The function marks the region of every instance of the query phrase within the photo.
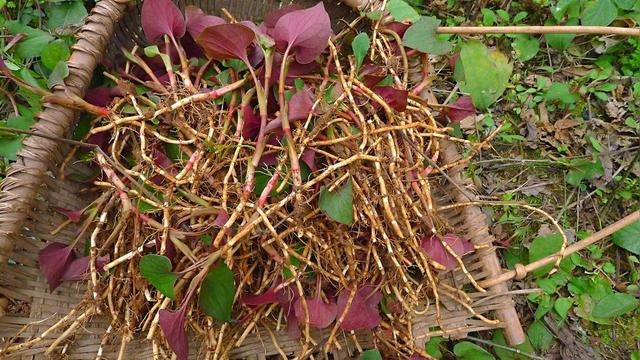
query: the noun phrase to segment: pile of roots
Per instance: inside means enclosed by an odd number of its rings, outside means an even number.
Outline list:
[[[148,40],[158,45],[124,50],[125,58],[122,68],[104,73],[113,87],[90,90],[87,104],[74,98],[73,105],[97,114],[84,138],[68,156],[60,171],[63,176],[68,163],[80,158],[99,172],[92,182],[97,198],[84,209],[61,209],[71,220],[80,222],[82,230],[70,246],[52,242],[40,254],[41,267],[53,289],[65,280],[88,279],[88,297],[71,316],[76,328],[99,312],[111,318],[110,333],[123,333],[121,355],[135,333],[153,340],[156,354],[176,353],[181,360],[188,352],[186,333],[195,333],[205,341],[208,356],[222,358],[260,327],[274,333],[286,327],[288,337],[300,339],[302,357],[320,349],[311,332],[315,328],[326,329],[322,350],[334,349],[338,333],[372,329],[378,345],[401,357],[424,352],[414,347],[410,328],[414,314],[437,304],[438,295],[466,301],[460,289],[439,290],[436,273],[460,267],[468,275],[460,256],[475,250],[438,216],[432,195],[432,180],[446,175],[447,170],[470,159],[491,137],[478,144],[452,136],[453,129],[434,119],[420,92],[430,83],[428,55],[404,48],[395,27],[368,30],[361,18],[334,35],[322,3],[306,10],[290,6],[267,15],[261,25],[206,15],[198,8],[187,8],[186,17],[168,0],[145,0],[141,19]],[[439,142],[444,139],[462,144],[470,154],[459,162],[444,164],[439,159]],[[355,26],[365,27],[365,51],[354,45]],[[88,256],[76,257],[73,248],[88,235]],[[66,340],[63,335],[51,347]]]

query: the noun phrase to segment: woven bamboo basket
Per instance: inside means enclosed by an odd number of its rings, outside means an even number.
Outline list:
[[[69,314],[84,297],[87,285],[82,282],[65,283],[51,294],[38,266],[37,253],[49,241],[68,243],[79,228],[70,225],[53,237],[49,232],[64,220],[53,208],[82,208],[93,199],[84,191],[87,185],[56,177],[57,169],[70,147],[52,138],[69,138],[79,114],[64,107],[47,104],[32,130],[49,138],[32,136],[25,139],[24,146],[2,184],[0,198],[0,306],[0,358],[63,358],[78,359],[153,358],[151,342],[134,333],[130,336],[116,333],[104,337],[109,321],[101,315],[90,316],[76,328],[68,328],[72,321],[54,332],[47,332],[50,326]],[[95,68],[102,61],[116,62],[120,47],[146,43],[139,24],[140,4],[126,0],[103,0],[98,2],[77,34],[78,41],[68,62],[70,73],[63,85],[53,90],[83,96],[90,83]],[[418,347],[431,336],[440,335],[461,339],[471,332],[502,328],[509,343],[516,344],[524,341],[524,334],[506,284],[501,283],[488,288],[486,292],[469,293],[475,314],[454,301],[441,299],[441,321],[437,322],[435,309],[432,305],[426,313],[417,317],[412,329]],[[440,213],[449,224],[480,249],[463,259],[471,275],[479,282],[499,275],[502,271],[486,218],[478,207],[456,207]],[[196,5],[210,13],[218,13],[223,6],[240,19],[255,18],[280,5],[280,1],[203,0],[181,1],[177,4],[183,8],[188,4]],[[443,179],[436,187],[434,197],[441,206],[475,199],[473,186],[459,167],[450,169],[449,174],[458,187]],[[265,359],[279,354],[268,330],[259,328],[232,352],[232,357],[238,359]],[[341,334],[341,350],[333,355],[334,359],[348,358],[364,348],[376,346],[370,333]],[[333,22],[354,15],[349,6],[325,1]],[[457,288],[465,286],[469,281],[461,270],[440,274],[441,281]],[[455,144],[443,140],[441,158],[446,164],[461,159]],[[300,346],[283,332],[274,334],[284,353],[294,353]],[[190,354],[191,358],[198,358],[203,354],[201,341],[193,336]],[[320,349],[328,334],[316,331],[314,337]],[[75,163],[68,172],[85,173],[89,170]],[[25,345],[17,351],[2,354],[7,345]],[[59,344],[55,341],[65,332],[73,334]],[[349,5],[361,9],[366,5],[350,0]],[[304,6],[313,5],[314,0],[297,1]]]

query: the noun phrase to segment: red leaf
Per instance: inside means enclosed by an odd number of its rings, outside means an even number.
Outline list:
[[[392,31],[396,33],[402,38],[407,29],[411,26],[410,25],[399,22],[392,22],[386,25],[385,24],[385,28]]]
[[[289,5],[271,11],[264,16],[264,20],[263,22],[264,26],[268,29],[273,29],[276,25],[279,19],[283,16],[289,13],[303,9],[298,5]]]
[[[334,303],[324,303],[320,295],[320,290],[316,298],[305,297],[307,307],[309,314],[309,325],[318,328],[324,328],[330,325],[335,320],[337,313],[337,305]],[[296,318],[300,324],[305,322],[305,314],[301,299],[299,297],[294,304],[294,310]]]
[[[390,86],[386,86],[384,87],[379,87],[374,89],[375,93],[382,97],[389,106],[397,111],[402,112],[406,110],[407,104],[408,91],[396,89]]]
[[[243,112],[244,122],[242,132],[244,138],[254,140],[257,136],[259,132],[260,128],[260,115],[254,112],[251,106],[247,105],[242,105],[241,107]]]
[[[62,208],[58,207],[54,207],[53,209],[58,212],[66,216],[70,221],[74,223],[78,223],[81,219],[81,217],[84,211],[84,209],[79,210],[75,210],[75,211]]]
[[[229,219],[230,218],[228,213],[226,211],[222,210],[217,214],[217,215],[215,219],[214,220],[213,225],[216,226],[220,227],[224,226]]]
[[[173,241],[167,240],[166,245],[165,252],[163,255],[170,259],[173,262],[177,254],[177,252],[174,244]],[[162,240],[159,234],[157,234],[155,240],[155,250],[157,254],[161,254]]]
[[[150,42],[155,43],[161,37],[166,34],[176,39],[180,38],[185,34],[186,28],[183,16],[178,7],[170,0],[144,0],[141,12],[141,24],[146,37]]]
[[[455,52],[449,59],[449,65],[452,69],[453,72],[455,69],[455,67],[460,56],[460,52]]]
[[[311,62],[306,64],[302,64],[295,61],[290,63],[289,68],[287,74],[286,85],[294,85],[294,78],[301,75],[307,75],[312,73],[319,69],[319,64],[316,62]],[[274,85],[278,81],[282,62],[282,56],[279,52],[274,55],[272,73],[270,81],[270,86]],[[274,94],[271,91],[270,94]],[[261,79],[264,80],[263,76]],[[280,107],[275,107],[278,109]]]
[[[79,281],[88,279],[90,272],[90,263],[89,265],[90,257],[88,256],[85,256],[72,260],[65,270],[61,280],[66,281]],[[96,268],[99,273],[105,272],[104,271],[103,267],[110,262],[110,255],[99,257],[96,260]]]
[[[330,19],[321,1],[316,6],[306,9],[292,11],[280,17],[277,22],[272,32],[272,34],[280,51],[288,51],[294,55],[297,61],[302,64],[311,63],[323,52],[332,33]]]
[[[231,59],[240,59],[249,64],[247,49],[251,44],[255,38],[255,34],[253,30],[243,25],[237,24],[223,24],[205,28],[195,40],[204,50],[208,57],[216,60]]]
[[[292,95],[289,101],[289,120],[306,120],[308,116],[312,109],[314,101],[312,92],[309,88],[305,88],[304,90],[298,91]]]
[[[185,317],[188,301],[184,301],[180,308],[175,313],[164,309],[159,311],[159,324],[168,343],[171,349],[176,355],[178,360],[186,360],[188,357],[188,342],[185,329]]]
[[[276,288],[280,285],[280,281],[277,281],[273,286],[268,289],[263,293],[259,295],[244,295],[239,301],[245,304],[254,306],[261,305],[277,303],[284,304],[288,304],[289,299],[286,292],[287,290],[283,288],[276,291]]]
[[[88,89],[85,95],[84,99],[88,102],[96,106],[105,107],[111,104],[112,100],[116,97],[123,95],[121,90],[117,88],[112,88],[104,86]]]
[[[445,108],[444,113],[449,118],[451,122],[456,123],[461,121],[469,116],[475,115],[476,109],[472,102],[472,98],[469,96],[460,96],[455,102]]]
[[[379,325],[381,320],[377,306],[382,298],[382,294],[377,290],[375,286],[369,285],[364,285],[357,288],[355,296],[349,309],[341,325],[342,329],[348,331],[362,329],[371,329]],[[337,302],[337,312],[338,316],[342,315],[346,308],[347,303],[350,296],[350,291],[345,291],[340,292]]]
[[[433,235],[422,239],[421,243],[421,247],[429,257],[432,260],[445,267],[447,271],[456,268],[458,264],[454,256],[451,255],[442,244],[440,240],[437,236]],[[442,239],[453,251],[457,256],[462,256],[474,250],[473,246],[470,242],[452,234],[447,234]]]
[[[308,165],[311,170],[312,171],[316,171],[317,167],[315,163],[315,158],[316,154],[314,150],[310,149],[305,149],[302,154],[300,158]]]
[[[162,151],[159,145],[157,145],[152,147],[152,155],[154,164],[160,167],[164,170],[166,170],[173,174],[177,174],[177,170],[175,169],[173,161]]]
[[[299,328],[296,315],[294,311],[289,311],[287,317],[287,332],[289,336],[293,339],[299,339],[301,336],[301,332]]]
[[[186,29],[193,39],[196,39],[204,29],[210,26],[225,24],[225,20],[219,17],[205,14],[201,9],[193,5],[189,5],[185,7]]]
[[[75,254],[72,247],[58,242],[54,242],[39,251],[38,258],[41,271],[45,276],[50,289],[52,292],[62,283],[62,279],[66,269],[75,257]]]

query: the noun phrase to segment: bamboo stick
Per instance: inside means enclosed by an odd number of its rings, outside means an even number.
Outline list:
[[[560,256],[564,257],[581,250],[598,241],[631,224],[636,221],[640,221],[640,211],[635,211],[627,216],[584,239],[569,246],[565,249],[564,254],[553,254],[526,265],[520,264],[516,264],[515,269],[506,272],[498,276],[479,282],[479,285],[483,287],[489,287],[515,278],[519,279],[523,278],[530,272],[544,266],[554,263]]]
[[[438,33],[445,34],[582,34],[614,35],[633,36],[640,37],[640,28],[613,27],[603,26],[486,26],[440,26],[437,30]]]

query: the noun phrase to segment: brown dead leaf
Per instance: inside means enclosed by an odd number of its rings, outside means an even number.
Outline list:
[[[555,130],[563,130],[572,128],[582,124],[582,121],[570,118],[559,119],[554,125]]]
[[[625,103],[613,99],[609,99],[605,105],[605,112],[610,118],[615,120],[619,120],[623,118],[627,111],[625,108]]]
[[[538,117],[534,109],[527,108],[522,111],[520,116],[522,121],[525,125],[525,128],[521,129],[521,135],[525,136],[528,142],[528,146],[533,148],[537,148],[538,135],[538,131],[537,127]]]
[[[563,74],[571,76],[580,77],[584,76],[590,73],[595,67],[596,66],[590,65],[577,65],[572,67],[564,68],[562,71]]]

